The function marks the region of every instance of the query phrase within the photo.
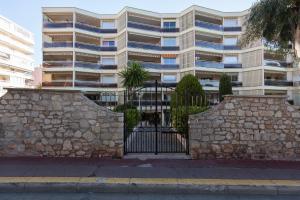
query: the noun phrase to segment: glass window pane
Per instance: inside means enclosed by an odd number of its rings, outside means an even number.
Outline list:
[[[115,27],[115,25],[114,21],[102,21],[102,25],[101,28],[104,29],[114,29]]]
[[[163,82],[176,82],[176,75],[164,75],[163,78]]]
[[[238,20],[236,19],[224,19],[224,23],[223,26],[226,27],[233,27],[238,26]]]
[[[176,38],[164,38],[163,41],[163,46],[176,46],[177,45],[176,42]]]
[[[103,41],[102,44],[104,46],[115,46],[115,41]]]
[[[114,65],[115,63],[115,59],[112,57],[104,57],[100,60],[102,60],[102,64],[105,65]]]
[[[163,27],[166,28],[176,28],[176,22],[164,22]]]
[[[224,45],[237,45],[238,40],[236,39],[238,38],[235,37],[231,38],[224,38],[224,43],[223,41]]]
[[[115,83],[115,79],[114,76],[102,76],[101,81],[103,83]]]
[[[223,63],[224,62],[226,64],[237,64],[238,62],[238,57],[236,56],[225,56],[224,59]]]
[[[176,64],[176,58],[163,58],[164,65],[165,64]]]

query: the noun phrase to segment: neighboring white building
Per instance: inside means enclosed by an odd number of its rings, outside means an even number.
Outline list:
[[[299,69],[285,58],[268,51],[262,40],[255,41],[247,47],[243,48],[239,47],[239,41],[245,28],[244,23],[249,10],[238,12],[223,12],[198,6],[192,6],[179,13],[159,13],[126,7],[116,14],[106,15],[93,13],[77,8],[43,8],[43,87],[67,90],[81,90],[90,94],[96,94],[102,91],[123,91],[120,78],[117,73],[125,67],[128,61],[139,61],[151,74],[151,79],[163,82],[178,82],[186,74],[192,74],[197,77],[207,93],[214,94],[218,93],[219,80],[222,73],[227,73],[232,79],[234,93],[244,95],[262,95],[266,94],[273,95],[277,94],[289,96],[289,100],[298,101],[299,93],[298,82],[299,76],[294,74]]]
[[[34,41],[32,33],[23,28],[12,21],[0,15],[0,96],[6,92],[2,88],[17,87],[27,87],[28,83],[32,80],[32,73],[34,69],[33,51]]]

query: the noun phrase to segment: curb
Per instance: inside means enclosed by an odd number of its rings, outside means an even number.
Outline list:
[[[64,192],[84,192],[107,193],[150,193],[173,194],[240,194],[263,195],[300,195],[300,180],[254,180],[216,179],[179,179],[149,178],[111,178],[93,177],[83,178],[71,177],[0,177],[0,192]]]

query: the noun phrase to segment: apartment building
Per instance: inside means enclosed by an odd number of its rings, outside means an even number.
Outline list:
[[[32,80],[32,73],[34,69],[33,55],[34,51],[33,49],[34,41],[32,33],[23,28],[12,21],[0,15],[0,97],[6,92],[3,88],[16,87],[28,87],[28,85]]]
[[[245,21],[248,11],[234,12],[222,12],[198,6],[192,6],[179,13],[158,13],[127,7],[116,14],[97,14],[76,8],[62,8],[48,7],[43,9],[43,88],[74,90],[81,90],[88,94],[97,95],[104,91],[116,92],[123,91],[121,80],[118,74],[130,60],[139,62],[150,72],[151,80],[169,83],[177,83],[185,74],[192,74],[197,77],[207,93],[211,95],[218,94],[219,79],[223,72],[231,77],[234,93],[242,95],[285,95],[296,104],[300,103],[298,83],[299,79],[299,69],[292,61],[283,56],[273,53],[269,48],[265,46],[263,40],[254,41],[251,45],[241,48],[239,41],[245,28]]]

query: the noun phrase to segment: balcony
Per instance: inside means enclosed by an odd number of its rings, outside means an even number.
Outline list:
[[[212,80],[202,79],[204,80],[199,80],[200,84],[204,87],[219,87],[219,85],[220,81],[218,80]]]
[[[268,86],[279,86],[288,87],[293,86],[293,82],[292,81],[282,80],[273,80],[265,79],[265,85]]]
[[[152,31],[159,32],[161,32],[161,28],[157,26],[149,25],[141,23],[135,22],[133,22],[129,21],[128,23],[128,27],[130,28],[134,28],[139,29]]]
[[[179,28],[161,28],[161,32],[179,32]]]
[[[108,88],[115,88],[117,87],[117,83],[102,83],[98,81],[90,81],[76,80],[75,82],[75,86],[78,87],[92,87],[97,88],[95,87]]]
[[[196,63],[196,67],[212,68],[219,69],[224,69],[224,64],[220,62],[210,61],[197,60]]]
[[[231,84],[232,82],[232,87],[242,87],[243,86],[242,82],[238,81],[232,81]]]
[[[160,50],[165,51],[175,51],[179,50],[179,47],[177,46],[163,46],[163,47],[157,44],[153,44],[141,42],[132,41],[128,41],[128,47],[133,48],[147,49],[151,50],[155,50],[160,51]]]
[[[75,45],[76,48],[85,49],[91,50],[94,51],[117,51],[117,47],[109,47],[99,46],[94,44],[90,44],[78,42],[76,42]]]
[[[234,26],[236,27],[223,27],[223,31],[226,32],[241,32],[242,30],[243,29],[239,26]]]
[[[219,31],[223,31],[223,29],[222,25],[215,24],[211,23],[198,20],[195,21],[195,26],[207,29]]]
[[[57,23],[53,22],[44,22],[43,25],[44,28],[73,28],[73,22],[55,22]]]
[[[223,48],[225,50],[241,50],[241,47],[236,45],[224,45]]]
[[[165,70],[172,70],[179,69],[179,65],[177,64],[172,65],[170,64],[152,63],[154,62],[140,62],[140,63],[144,68],[149,69]]]
[[[92,32],[97,33],[117,33],[117,29],[102,29],[98,27],[93,26],[81,23],[76,23],[75,26],[76,28]]]
[[[54,80],[50,82],[42,82],[42,87],[72,87],[73,83],[72,84],[72,80]]]
[[[71,61],[44,61],[43,63],[43,67],[46,68],[64,68],[73,67],[73,62]]]
[[[76,61],[75,63],[75,67],[85,68],[89,69],[102,70],[110,70],[117,69],[117,65],[103,65],[95,63],[84,62],[80,61]]]
[[[73,47],[73,42],[44,42],[43,45],[44,48],[62,48]]]
[[[238,63],[225,63],[224,66],[225,69],[238,69],[242,68],[242,64]]]
[[[210,42],[199,40],[196,41],[196,46],[201,47],[213,49],[218,50],[223,50],[223,45],[219,43]]]
[[[275,67],[290,68],[292,68],[293,63],[289,63],[284,61],[273,60],[269,59],[265,59],[264,62],[264,66]]]

